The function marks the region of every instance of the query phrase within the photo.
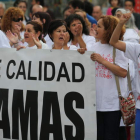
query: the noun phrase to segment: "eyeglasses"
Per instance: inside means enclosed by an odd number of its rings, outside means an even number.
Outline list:
[[[16,22],[23,21],[23,18],[19,18],[17,19],[13,18],[13,21]]]

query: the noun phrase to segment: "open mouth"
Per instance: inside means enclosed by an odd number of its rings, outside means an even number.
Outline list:
[[[59,40],[64,40],[64,38],[63,37],[59,37]]]

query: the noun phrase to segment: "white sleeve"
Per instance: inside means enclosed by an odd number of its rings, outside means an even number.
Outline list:
[[[40,39],[40,41],[42,45],[42,49],[50,49],[46,43],[43,43]]]
[[[86,45],[87,51],[91,51],[94,46],[94,45],[96,42],[95,38],[92,36],[87,36],[86,40],[84,40],[84,41]]]
[[[119,66],[124,69],[128,70],[128,67],[129,59],[124,56],[124,52],[120,51],[121,50],[116,49],[116,53],[115,64]]]
[[[0,48],[11,48],[9,41],[5,34],[1,31],[0,32]]]
[[[126,42],[126,45],[125,56],[133,61],[137,63],[138,55],[140,52],[140,44],[134,43],[130,43]]]

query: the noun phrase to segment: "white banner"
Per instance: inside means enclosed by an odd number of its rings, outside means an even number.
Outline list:
[[[96,140],[96,107],[95,84],[95,66],[94,62],[90,58],[90,54],[93,52],[86,52],[83,56],[76,51],[48,50],[36,50],[32,49],[30,50],[26,49],[18,51],[15,51],[15,49],[0,49],[0,140]]]

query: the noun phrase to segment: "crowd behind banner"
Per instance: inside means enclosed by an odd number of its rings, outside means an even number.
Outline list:
[[[136,13],[134,9],[135,5],[135,0],[125,0],[124,7],[120,7],[121,0],[109,0],[110,6],[107,10],[105,15],[102,14],[102,7],[99,5],[94,5],[88,1],[72,0],[69,2],[63,12],[63,19],[55,19],[53,12],[49,8],[48,6],[41,5],[41,1],[37,1],[33,0],[29,16],[25,15],[28,4],[25,0],[16,0],[13,6],[5,10],[5,7],[4,3],[0,2],[0,23],[0,48],[16,48],[18,52],[26,49],[47,49],[70,50],[76,50],[82,54],[86,51],[93,51],[94,53],[90,55],[91,60],[95,61],[96,69],[95,75],[96,77],[96,95],[97,127],[97,140],[130,140],[130,132],[131,126],[125,126],[121,120],[121,116],[120,105],[116,83],[115,76],[118,76],[121,93],[124,98],[128,97],[129,91],[127,76],[129,66],[131,80],[132,90],[135,97],[136,105],[135,132],[135,140],[140,140],[140,86],[140,37],[140,14]],[[113,48],[116,48],[115,62],[113,62]]]

